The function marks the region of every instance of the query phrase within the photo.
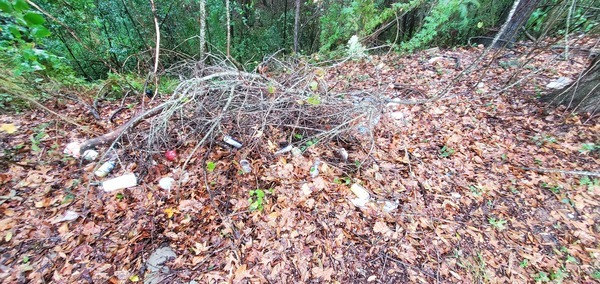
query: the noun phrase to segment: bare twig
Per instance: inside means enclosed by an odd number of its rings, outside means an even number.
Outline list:
[[[593,176],[600,177],[600,172],[580,171],[561,170],[557,169],[547,169],[537,168],[521,167],[521,169],[526,170],[545,173],[558,173],[574,175],[578,175]]]

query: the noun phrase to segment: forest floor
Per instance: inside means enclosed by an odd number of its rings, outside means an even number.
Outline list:
[[[598,120],[539,103],[536,98],[550,91],[545,85],[561,77],[575,78],[588,65],[588,52],[594,40],[580,40],[571,50],[571,60],[552,60],[561,50],[548,49],[529,61],[524,45],[484,59],[477,70],[452,83],[453,79],[481,54],[482,48],[459,48],[452,50],[431,50],[404,57],[381,55],[357,62],[347,62],[327,69],[325,77],[332,92],[384,87],[399,97],[425,98],[449,87],[450,95],[441,100],[415,105],[393,104],[386,107],[371,136],[343,144],[332,142],[313,145],[301,155],[253,155],[251,174],[243,174],[239,167],[240,151],[217,147],[199,151],[211,164],[210,170],[192,162],[185,186],[168,191],[158,188],[157,180],[181,170],[185,158],[168,161],[158,155],[155,166],[140,180],[140,185],[109,193],[90,184],[98,179],[91,174],[96,163],[82,162],[62,153],[66,144],[77,138],[84,139],[93,137],[45,112],[34,110],[0,117],[0,216],[0,278],[3,283],[184,283],[283,283],[312,282],[337,283],[529,283],[533,282],[598,283],[600,276],[600,126]],[[111,106],[101,109],[102,121],[95,120],[84,108],[69,101],[53,100],[46,105],[101,135],[116,127],[108,122]],[[361,184],[370,194],[371,202],[360,208],[352,204],[354,183]],[[110,176],[118,176],[134,168],[135,161],[124,159]],[[167,262],[149,264],[149,257],[166,246]],[[308,173],[316,157],[322,161],[316,178]],[[343,146],[350,156],[345,161],[334,153]],[[528,74],[527,79],[499,94],[503,88]],[[177,153],[189,153],[192,146],[180,146]],[[530,74],[533,69],[547,65],[544,72]],[[589,176],[567,171],[585,171],[597,173]],[[249,191],[258,189],[264,196],[251,195]],[[150,273],[151,266],[159,267],[158,272]]]

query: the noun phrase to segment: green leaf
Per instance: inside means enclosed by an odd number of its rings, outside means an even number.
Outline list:
[[[307,100],[307,104],[308,103],[312,105],[319,105],[321,102],[319,97],[315,95],[310,96]]]
[[[12,12],[12,5],[6,0],[0,0],[0,10],[1,10],[6,13],[8,13]]]
[[[214,162],[208,161],[210,162],[207,162],[206,168],[208,172],[213,172],[216,167],[216,164]]]
[[[16,12],[22,12],[29,9],[30,8],[26,1],[24,0],[17,0],[14,4],[13,6]]]
[[[25,14],[23,18],[27,22],[28,26],[40,25],[44,23],[46,21],[45,20],[42,15],[39,14],[35,12],[31,12],[31,11]]]
[[[42,26],[40,26],[33,28],[31,31],[32,36],[36,39],[40,39],[46,37],[50,35],[50,31],[46,29],[46,28]]]
[[[18,26],[16,25],[11,25],[13,24],[9,25],[7,29],[9,30],[13,37],[15,37],[17,39],[21,39],[22,36]]]
[[[311,87],[309,88],[313,91],[316,91],[318,87],[318,83],[316,81],[312,81],[309,86]]]

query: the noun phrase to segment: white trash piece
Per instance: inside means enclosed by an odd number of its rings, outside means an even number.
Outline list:
[[[291,144],[287,145],[287,146],[282,148],[274,153],[274,155],[278,155],[283,154],[289,152],[293,149],[293,145]]]
[[[128,174],[126,174],[122,176],[107,180],[103,182],[102,183],[102,187],[105,192],[112,192],[117,190],[135,186],[137,185],[137,177],[132,173]]]
[[[99,155],[99,153],[97,151],[93,150],[87,150],[83,153],[82,157],[83,159],[88,161],[92,161],[96,160]]]
[[[67,144],[63,152],[64,153],[71,156],[75,158],[79,158],[80,156],[80,150],[81,144],[78,142],[72,142],[68,144]]]
[[[346,149],[344,148],[340,148],[335,152],[344,160],[342,161],[347,161],[348,157],[348,153]]]
[[[173,178],[169,177],[164,177],[159,180],[159,187],[162,189],[168,190],[172,189],[173,185],[174,185],[175,181]]]
[[[297,147],[293,147],[291,150],[292,157],[293,156],[298,156],[302,155],[302,151],[301,149]]]
[[[573,80],[569,78],[565,77],[559,77],[558,79],[547,84],[546,87],[552,89],[561,89],[573,82]]]
[[[350,188],[353,193],[358,197],[350,200],[355,206],[360,207],[364,207],[370,199],[370,195],[368,191],[362,186],[356,183],[354,183]]]
[[[242,143],[232,138],[231,136],[227,135],[223,137],[223,141],[228,144],[238,149],[242,147]]]
[[[107,161],[109,162],[105,162],[101,167],[97,169],[94,173],[97,177],[104,177],[108,175],[114,168],[116,163],[113,161]]]
[[[316,177],[319,175],[319,170],[318,168],[320,164],[320,158],[319,160],[318,158],[314,160],[313,164],[310,169],[309,172],[311,177],[315,178]]]
[[[244,173],[250,173],[252,172],[252,168],[250,162],[244,159],[240,161],[240,164]]]

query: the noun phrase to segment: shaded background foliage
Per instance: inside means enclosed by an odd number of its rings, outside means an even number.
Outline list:
[[[143,0],[107,0],[35,1],[38,6],[57,19],[50,20],[34,9],[24,0],[0,0],[1,6],[0,23],[2,30],[0,45],[10,59],[2,59],[3,69],[20,69],[33,72],[72,68],[78,75],[90,80],[107,78],[109,73],[134,73],[143,76],[151,69],[155,42],[154,21],[149,1]],[[513,2],[509,0],[441,0],[435,1],[413,0],[313,0],[300,3],[299,53],[307,55],[315,53],[326,56],[334,56],[345,47],[350,37],[356,34],[367,47],[382,46],[400,52],[409,52],[434,46],[452,46],[469,44],[471,38],[479,36],[493,36],[506,18]],[[288,54],[292,53],[294,22],[294,0],[237,0],[231,2],[231,56],[248,69],[252,69],[267,55],[280,51]],[[199,60],[199,0],[170,1],[156,0],[156,5],[162,40],[160,64],[163,71],[183,60]],[[524,28],[530,38],[564,34],[571,1],[545,0],[540,3]],[[207,8],[207,50],[212,53],[220,53],[226,49],[226,12],[224,0],[204,0]],[[597,0],[576,1],[570,26],[571,31],[594,32],[598,26]],[[23,15],[33,15],[34,22],[23,20]],[[24,32],[21,38],[15,36],[14,29]]]

